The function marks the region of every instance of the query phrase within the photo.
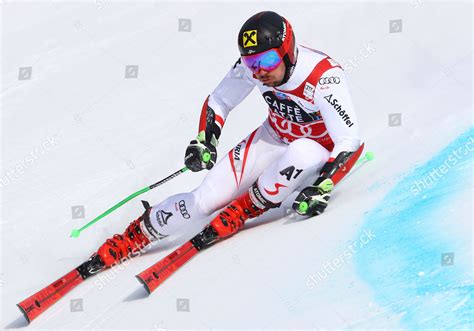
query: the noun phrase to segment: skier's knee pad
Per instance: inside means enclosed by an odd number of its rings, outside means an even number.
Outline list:
[[[199,210],[203,217],[206,217],[211,215],[217,210],[221,208],[229,202],[225,199],[223,199],[222,194],[215,193],[216,189],[211,187],[204,182],[191,193],[193,195],[194,199],[195,208]],[[216,186],[220,183],[215,183]]]
[[[320,165],[322,166],[329,158],[329,152],[321,145],[317,142],[311,139],[306,138],[302,138],[294,141],[290,143],[287,151],[288,157],[298,164],[299,167],[305,168],[309,168]]]

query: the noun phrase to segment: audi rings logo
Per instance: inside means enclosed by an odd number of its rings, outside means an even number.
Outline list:
[[[339,84],[340,82],[340,78],[336,76],[333,76],[329,77],[324,77],[320,78],[319,83],[320,85],[335,84]]]
[[[179,208],[180,212],[183,217],[183,218],[188,219],[190,218],[190,216],[188,212],[186,207],[185,202],[186,201],[182,200],[177,204],[179,204]]]

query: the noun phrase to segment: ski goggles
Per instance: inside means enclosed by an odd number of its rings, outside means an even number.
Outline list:
[[[262,70],[269,72],[275,70],[280,64],[283,61],[280,55],[276,49],[271,49],[264,52],[252,55],[242,56],[242,60],[247,67],[255,74]]]

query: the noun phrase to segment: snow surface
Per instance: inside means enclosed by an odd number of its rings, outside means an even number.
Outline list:
[[[326,328],[473,329],[472,179],[472,2],[431,2],[416,0],[397,2],[120,2],[100,0],[77,2],[1,2],[1,137],[2,141],[1,174],[1,328],[56,329],[243,329]],[[75,239],[68,238],[71,229],[79,227],[127,195],[158,180],[181,168],[185,146],[195,136],[201,104],[237,58],[236,36],[241,24],[256,11],[271,9],[289,18],[300,43],[325,51],[344,66],[351,80],[352,93],[367,147],[377,157],[356,171],[339,186],[325,214],[303,222],[289,215],[281,218],[277,212],[248,224],[247,230],[199,254],[148,298],[134,277],[201,229],[208,219],[196,224],[180,237],[165,241],[142,256],[85,282],[28,326],[15,305],[84,261],[107,237],[120,232],[143,211],[139,199],[133,200]],[[264,101],[256,90],[229,116],[219,148],[221,156],[262,122],[267,113]],[[155,204],[169,195],[193,189],[205,175],[186,173],[142,197]],[[451,168],[436,177],[432,174],[461,148],[464,153]],[[139,65],[137,79],[124,79],[126,65]],[[191,32],[178,32],[179,19],[191,19]],[[85,218],[72,219],[72,206],[85,206]],[[390,21],[402,19],[402,32],[389,34]],[[389,114],[401,113],[401,126],[389,127]],[[83,299],[83,312],[71,312],[71,300]],[[189,312],[177,311],[177,299],[189,299]],[[413,186],[425,179],[425,187],[417,194]],[[31,80],[27,70],[20,67],[32,67]]]

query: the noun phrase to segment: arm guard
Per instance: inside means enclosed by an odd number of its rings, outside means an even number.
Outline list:
[[[316,186],[325,179],[330,178],[333,182],[335,186],[351,169],[360,156],[364,147],[364,143],[354,152],[350,152],[344,151],[339,153],[335,159],[331,159],[321,168],[320,175],[315,184]]]
[[[221,134],[221,131],[224,124],[224,119],[215,113],[213,109],[208,105],[209,96],[204,103],[202,108],[199,125],[198,138],[199,142],[204,142],[212,144],[213,146],[217,146],[218,140]]]

